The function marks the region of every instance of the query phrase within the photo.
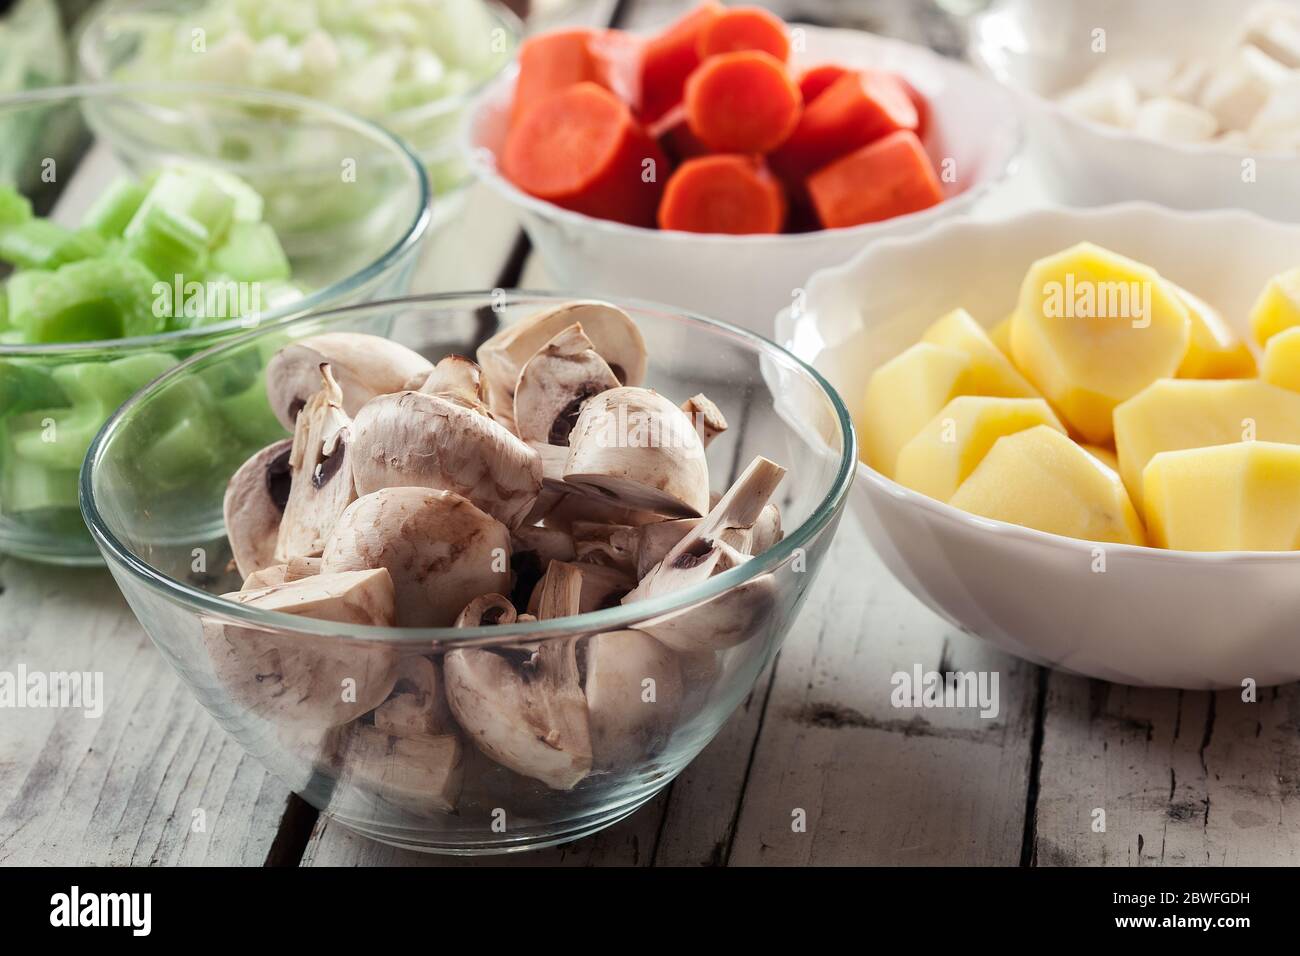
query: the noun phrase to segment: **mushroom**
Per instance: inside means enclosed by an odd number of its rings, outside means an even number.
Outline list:
[[[397,667],[395,685],[388,699],[373,712],[374,725],[377,729],[389,734],[405,736],[420,734],[439,735],[455,733],[455,725],[447,704],[441,669],[437,662],[424,656],[412,656],[401,659]]]
[[[702,442],[684,412],[658,393],[643,388],[619,387],[594,396],[583,405],[570,438],[570,447],[563,474],[565,484],[628,508],[651,511],[669,517],[702,516],[709,508],[708,470]]]
[[[236,703],[260,717],[301,723],[318,728],[341,725],[375,708],[389,695],[397,678],[397,653],[390,645],[358,644],[327,638],[304,639],[301,634],[209,619],[203,622],[203,638],[217,679]],[[341,623],[383,626],[394,624],[394,587],[385,569],[316,575],[289,583],[224,595],[228,599],[253,608]]]
[[[752,538],[748,554],[757,555],[761,554],[783,539],[783,534],[780,511],[776,503],[768,503],[761,512],[752,529]]]
[[[483,415],[491,415],[487,405],[481,369],[475,362],[463,356],[453,354],[445,357],[428,373],[420,375],[409,381],[403,390],[411,390],[433,395],[438,395]]]
[[[330,811],[347,815],[347,808],[360,799],[376,800],[415,814],[444,813],[455,809],[464,781],[464,747],[456,734],[394,734],[364,723],[353,724],[342,746],[342,770],[330,802]]]
[[[644,339],[638,327],[624,311],[610,304],[594,301],[573,301],[542,311],[499,332],[480,346],[475,354],[487,378],[489,402],[494,414],[502,421],[513,418],[515,391],[523,366],[556,335],[569,326],[579,323],[596,351],[605,361],[619,382],[624,385],[638,385],[644,380],[646,368],[646,349]]]
[[[383,567],[391,574],[396,593],[396,625],[404,627],[433,627],[450,625],[467,602],[478,594],[508,590],[510,542],[508,529],[459,494],[419,487],[389,487],[358,498],[340,517],[323,551],[322,573]]]
[[[701,518],[685,518],[658,522],[642,526],[639,530],[635,573],[638,581],[645,577],[668,553],[687,534],[700,524]]]
[[[588,706],[593,764],[596,769],[617,769],[629,767],[662,750],[677,719],[683,698],[684,685],[682,667],[676,654],[654,638],[637,630],[622,630],[594,635],[585,642],[585,694]]]
[[[643,529],[626,525],[587,521],[575,521],[572,526],[572,539],[577,559],[581,562],[600,565],[619,570],[630,576],[636,575],[639,543]]]
[[[486,594],[478,597],[467,604],[454,624],[458,628],[505,625],[514,624],[517,619],[516,609],[510,600],[499,594]]]
[[[539,526],[526,526],[513,530],[511,537],[511,568],[514,574],[514,585],[510,595],[517,606],[527,606],[530,597],[551,561],[573,561],[576,556],[573,537],[567,531]]]
[[[331,364],[342,393],[340,404],[346,415],[353,416],[367,402],[377,395],[400,390],[407,381],[420,374],[427,375],[433,366],[426,359],[396,342],[374,335],[346,332],[331,332],[303,338],[280,349],[266,366],[266,385],[270,407],[282,425],[290,430],[294,429],[298,413],[319,389],[319,367],[323,364]]]
[[[466,405],[461,392],[439,379],[434,387],[449,389],[436,394],[408,391],[379,396],[362,407],[354,421],[355,449],[353,471],[359,495],[394,486],[415,486],[455,492],[511,528],[521,525],[532,510],[542,485],[542,464],[537,454],[496,420]]]
[[[236,567],[242,578],[274,565],[278,532],[289,496],[291,480],[289,461],[292,444],[291,439],[283,439],[255,453],[231,476],[223,500],[223,513],[226,530]]]
[[[341,513],[357,497],[348,453],[352,442],[351,421],[341,407],[341,391],[329,365],[321,365],[318,372],[325,385],[312,396],[299,414],[295,427],[289,461],[291,480],[289,495],[279,527],[275,553],[276,559],[282,563],[295,556],[318,556]]]
[[[616,568],[587,563],[573,563],[568,565],[581,576],[581,589],[577,614],[615,607],[636,585],[636,580],[629,574]],[[540,616],[540,602],[544,591],[539,587],[534,589],[526,606],[527,610]],[[550,568],[562,562],[553,562]]]
[[[709,649],[694,651],[676,651],[681,669],[683,686],[683,695],[678,716],[679,722],[688,720],[703,709],[707,701],[721,671],[719,652]]]
[[[701,393],[686,400],[680,407],[683,412],[687,414],[700,436],[703,445],[707,448],[717,435],[727,430],[728,423],[718,406]]]
[[[514,394],[513,415],[516,433],[525,441],[568,447],[570,434],[583,402],[600,392],[619,387],[620,383],[606,362],[595,350],[580,325],[576,323],[562,330],[526,362],[520,373]]]
[[[241,586],[240,591],[245,592],[286,583],[288,568],[287,564],[276,564],[255,571],[246,577]]]
[[[557,790],[571,790],[592,770],[592,748],[586,702],[581,686],[576,654],[577,638],[554,638],[543,641],[534,653],[523,661],[496,648],[459,648],[446,654],[444,664],[447,693],[453,715],[475,746],[493,761]],[[540,618],[546,619],[577,614],[582,576],[573,566],[554,561],[541,582]]]

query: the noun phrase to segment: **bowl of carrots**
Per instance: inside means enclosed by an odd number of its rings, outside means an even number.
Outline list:
[[[524,41],[517,66],[485,91],[467,118],[465,143],[474,172],[514,206],[554,281],[563,286],[671,302],[770,335],[774,313],[799,301],[807,275],[846,260],[874,238],[910,232],[966,209],[1012,172],[1024,137],[1009,94],[965,65],[921,47],[863,32],[787,24],[761,7],[725,7],[707,0],[676,21],[650,34],[578,28],[552,31]]]

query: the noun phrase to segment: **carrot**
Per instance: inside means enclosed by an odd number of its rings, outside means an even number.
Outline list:
[[[913,84],[900,74],[894,74],[895,78],[908,96],[916,110],[918,119],[915,131],[918,137],[924,142],[929,126],[929,117],[930,111],[928,101],[916,88]]]
[[[519,70],[511,113],[511,126],[520,121],[528,110],[550,95],[576,83],[598,80],[597,65],[591,54],[589,43],[595,32],[589,29],[569,29],[542,34],[525,40],[519,49]]]
[[[736,7],[727,10],[707,24],[699,35],[697,51],[701,61],[720,54],[750,50],[766,52],[781,62],[787,62],[790,51],[790,42],[785,23],[767,10],[756,7]]]
[[[781,232],[787,206],[780,184],[757,157],[736,155],[712,155],[689,160],[677,169],[667,183],[658,214],[660,228],[701,233],[752,234]]]
[[[649,127],[649,133],[657,141],[674,164],[693,158],[709,154],[709,149],[694,135],[689,126],[684,105],[679,105]]]
[[[503,173],[526,193],[586,215],[642,226],[652,226],[669,165],[661,149],[636,121],[627,106],[612,93],[595,83],[583,82],[553,94],[529,110],[509,134],[500,158]]]
[[[646,41],[643,37],[620,30],[611,29],[593,31],[587,44],[594,67],[594,80],[604,86],[635,110],[641,99],[641,69]]]
[[[715,0],[707,0],[656,36],[646,41],[641,52],[639,75],[639,102],[635,105],[640,119],[646,123],[654,122],[682,101],[684,88],[688,77],[700,63],[697,47],[700,32],[724,11]]]
[[[823,227],[838,228],[879,221],[928,208],[944,200],[941,185],[930,161],[915,133],[909,130],[902,130],[890,134],[826,166],[807,179],[807,188]]]
[[[873,70],[865,70],[846,75],[833,83],[805,109],[798,126],[786,142],[770,159],[773,169],[789,181],[798,182],[826,164],[896,130],[914,130],[918,122],[917,112],[906,92],[893,75]]]
[[[783,64],[768,54],[756,50],[717,55],[704,62],[689,78],[686,88],[686,110],[691,131],[714,152],[765,153],[777,148],[798,125],[801,108],[800,92],[788,75]]]
[[[806,107],[831,85],[842,77],[851,72],[848,68],[832,64],[825,64],[807,69],[799,78],[799,87]]]

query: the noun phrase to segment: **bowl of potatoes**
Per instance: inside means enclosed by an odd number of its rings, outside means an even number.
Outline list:
[[[888,568],[918,599],[955,625],[1019,656],[1063,670],[1122,683],[1200,689],[1275,684],[1300,679],[1300,642],[1295,641],[1300,577],[1300,228],[1237,211],[1177,212],[1143,202],[1087,210],[1047,209],[993,221],[944,223],[917,235],[876,244],[845,265],[813,276],[803,304],[778,316],[778,341],[819,370],[843,395],[859,432],[862,456],[851,506]]]

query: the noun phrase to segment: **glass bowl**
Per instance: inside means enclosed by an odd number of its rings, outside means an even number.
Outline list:
[[[464,188],[473,178],[459,149],[458,132],[465,110],[477,94],[509,66],[524,29],[512,11],[491,0],[438,0],[459,26],[422,39],[463,61],[473,57],[471,65],[446,80],[446,94],[424,102],[381,104],[374,99],[385,82],[347,71],[348,81],[333,91],[322,88],[321,80],[305,69],[276,71],[270,62],[278,57],[292,60],[287,40],[279,53],[259,51],[257,46],[228,43],[223,50],[213,28],[225,26],[212,0],[108,0],[89,19],[77,45],[79,75],[88,82],[153,80],[220,82],[310,95],[373,120],[407,142],[425,165],[436,197],[435,228],[448,222],[461,207]],[[305,4],[283,24],[285,34],[309,33],[313,4]],[[173,56],[172,67],[185,75],[171,75],[170,68],[155,65],[159,56]],[[392,16],[393,34],[401,34],[400,17]],[[283,14],[284,9],[265,11],[266,18]],[[200,49],[194,48],[198,33],[205,37]],[[205,39],[210,32],[214,37],[210,49]]]
[[[131,399],[98,434],[82,473],[83,512],[110,569],[147,633],[208,711],[251,753],[312,805],[362,834],[401,847],[455,854],[507,852],[569,841],[612,824],[650,799],[698,754],[747,694],[789,630],[840,520],[856,463],[856,441],[844,404],[817,373],[774,344],[727,325],[653,305],[619,302],[640,326],[650,357],[646,384],[675,399],[705,391],[732,423],[708,450],[714,491],[722,491],[755,455],[764,455],[789,469],[774,498],[782,512],[785,537],[764,554],[681,592],[572,617],[496,627],[405,629],[338,624],[246,607],[219,597],[240,587],[221,522],[225,482],[239,465],[275,435],[227,445],[218,461],[161,471],[179,416],[197,420],[212,412],[211,383],[257,372],[276,348],[294,337],[345,329],[385,335],[435,360],[448,353],[473,354],[473,339],[453,334],[490,308],[506,325],[569,296],[501,291],[419,297],[355,306],[300,318],[219,346],[169,371]],[[654,747],[602,766],[564,791],[496,765],[461,735],[454,759],[378,734],[369,716],[356,716],[370,688],[386,694],[391,671],[471,645],[514,651],[537,642],[591,639],[646,640],[625,630],[725,609],[742,617],[727,648],[666,656],[676,693]],[[270,670],[310,675],[315,689],[267,696],[259,683]],[[234,664],[217,637],[234,633],[270,655]],[[355,707],[339,715],[332,690],[351,677]],[[461,789],[451,812],[436,799],[454,769]]]
[[[52,216],[74,226],[85,209],[117,174],[144,175],[169,162],[199,164],[241,176],[265,198],[263,218],[274,227],[290,263],[293,281],[308,293],[289,302],[267,288],[246,318],[144,337],[44,345],[0,344],[0,552],[60,564],[98,564],[100,557],[85,530],[77,504],[77,473],[94,432],[124,399],[168,367],[230,335],[314,308],[388,297],[405,292],[431,218],[426,171],[408,149],[386,131],[335,108],[287,94],[209,86],[110,86],[49,88],[0,99],[0,135],[8,145],[4,166],[39,213],[48,213],[56,186],[66,183]],[[209,443],[260,437],[269,424],[246,407],[250,397],[261,394],[255,370],[217,385],[223,433],[208,433]],[[101,384],[68,395],[67,382],[96,377]],[[114,363],[107,373],[84,369]]]

